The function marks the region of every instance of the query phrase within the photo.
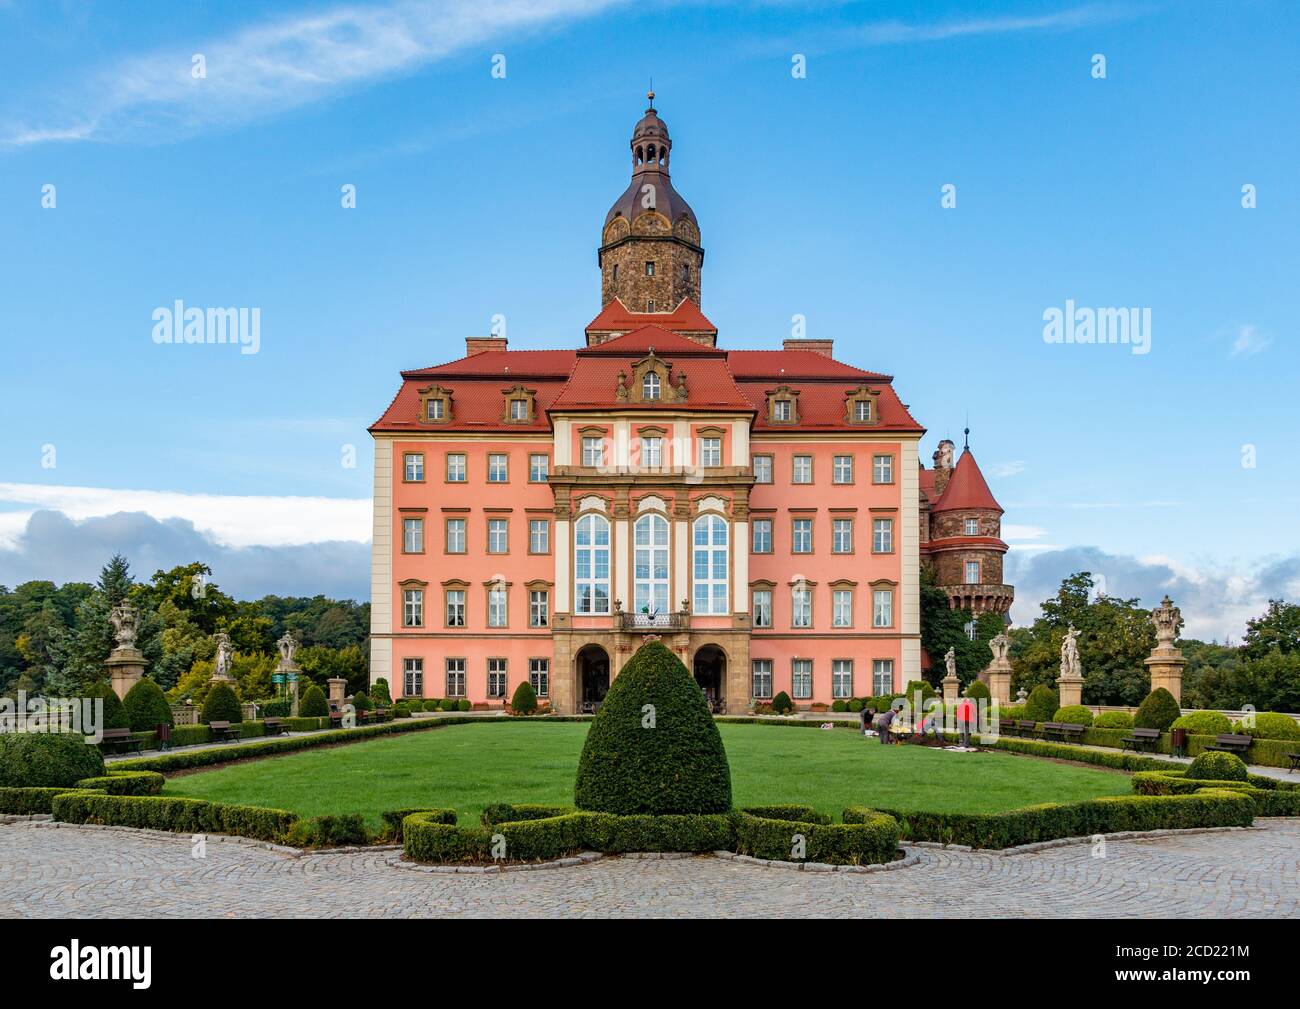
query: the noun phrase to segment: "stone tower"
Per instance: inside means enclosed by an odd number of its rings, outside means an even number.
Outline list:
[[[631,140],[632,176],[628,189],[614,202],[605,220],[597,258],[601,271],[601,308],[617,298],[632,312],[671,312],[685,298],[700,306],[703,253],[698,223],[689,205],[673,188],[668,170],[672,145],[667,126],[656,114],[653,90],[648,95],[651,105],[634,129]]]

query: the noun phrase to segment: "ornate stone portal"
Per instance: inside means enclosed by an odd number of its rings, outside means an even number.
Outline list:
[[[1059,705],[1063,707],[1081,704],[1083,678],[1080,658],[1077,645],[1078,632],[1071,624],[1062,643],[1060,671],[1057,681],[1059,697]]]
[[[1012,666],[1008,658],[1010,639],[1003,631],[988,641],[993,654],[992,661],[980,678],[986,681],[993,699],[1001,705],[1009,705],[1011,701],[1011,690]]]
[[[109,618],[115,633],[115,646],[105,663],[110,673],[112,688],[119,699],[123,699],[128,691],[142,678],[146,664],[142,653],[136,646],[139,624],[139,614],[130,604],[124,601],[113,608]]]
[[[1171,600],[1166,594],[1160,606],[1152,610],[1150,616],[1156,631],[1157,643],[1150,656],[1144,661],[1150,675],[1152,691],[1163,686],[1181,703],[1181,682],[1186,660],[1175,642],[1183,622],[1179,608],[1173,605]]]

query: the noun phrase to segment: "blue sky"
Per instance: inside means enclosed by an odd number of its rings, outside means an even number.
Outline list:
[[[627,140],[651,76],[674,141],[673,182],[699,215],[706,249],[703,306],[728,346],[776,347],[802,313],[810,336],[835,338],[837,357],[889,373],[934,442],[972,426],[971,444],[1005,509],[1021,622],[1066,573],[1085,566],[1105,576],[1107,590],[1154,604],[1166,589],[1183,605],[1190,634],[1237,636],[1267,598],[1300,590],[1300,550],[1289,519],[1300,500],[1294,456],[1299,136],[1298,10],[1293,3],[619,3],[584,0],[511,3],[57,4],[0,1],[0,197],[4,436],[0,443],[0,580],[90,578],[109,550],[125,548],[141,572],[203,555],[235,591],[366,595],[371,423],[395,392],[398,369],[449,360],[501,313],[513,348],[574,345],[599,306],[595,250],[604,213],[628,181]],[[151,312],[180,298],[190,305],[260,307],[261,349],[155,344]],[[1043,312],[1075,305],[1151,309],[1151,348],[1045,343]],[[340,207],[342,185],[356,185],[357,208]],[[956,208],[941,207],[943,185],[956,186]],[[1242,208],[1242,186],[1255,186],[1257,207]],[[192,77],[193,55],[204,55],[206,78]]]

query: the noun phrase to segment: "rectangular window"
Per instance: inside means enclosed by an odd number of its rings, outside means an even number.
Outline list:
[[[463,658],[448,658],[445,663],[446,675],[446,684],[445,697],[464,697],[466,693],[466,676],[465,669],[467,661]]]
[[[548,481],[549,472],[549,456],[545,454],[530,454],[529,477],[530,482],[539,483]]]
[[[838,589],[833,591],[832,597],[833,603],[833,619],[832,623],[834,627],[842,628],[851,627],[853,622],[852,616],[853,606],[853,591],[848,589]]]
[[[894,693],[894,664],[892,659],[875,659],[873,663],[873,696],[890,694]]]
[[[871,400],[859,400],[854,403],[854,415],[855,421],[862,423],[868,423],[872,420],[871,404]]]
[[[886,628],[893,626],[892,611],[893,592],[889,589],[875,589],[873,593],[873,626]]]
[[[467,551],[466,539],[466,519],[455,518],[446,520],[446,552],[450,554],[461,554]]]
[[[531,658],[529,662],[529,682],[538,698],[549,697],[549,658]]]
[[[419,658],[405,658],[403,664],[403,697],[423,697],[423,660]]]
[[[765,589],[754,589],[752,595],[752,620],[754,628],[769,628],[773,627],[772,604],[772,591]]]
[[[849,455],[835,455],[833,461],[833,484],[850,484],[854,483],[853,470],[853,457]]]
[[[422,453],[405,453],[404,458],[404,479],[409,482],[424,482],[424,457]]]
[[[873,553],[893,553],[893,519],[875,519],[873,523]]]
[[[446,593],[446,627],[453,628],[466,626],[466,594],[464,590],[456,589],[448,589]]]
[[[755,483],[760,484],[773,484],[773,457],[769,455],[757,455],[752,458]]]
[[[488,553],[503,554],[508,552],[508,519],[490,519],[488,523]]]
[[[642,438],[640,443],[641,447],[641,463],[643,468],[656,469],[662,467],[662,438],[656,436]]]
[[[722,439],[717,437],[705,437],[700,439],[700,467],[721,467]]]
[[[812,624],[812,589],[796,587],[792,589],[792,626],[796,628],[810,628]]]
[[[752,679],[752,694],[755,698],[766,699],[773,697],[772,671],[773,667],[772,659],[755,659],[751,661]]]
[[[603,465],[604,453],[604,438],[600,436],[583,436],[582,441],[582,465],[589,467],[598,467]]]
[[[967,561],[965,564],[965,584],[980,584],[981,579],[980,570],[980,563],[977,561]]]
[[[813,691],[812,659],[794,659],[792,663],[792,697],[796,699],[811,699]]]
[[[488,482],[499,483],[504,483],[508,481],[508,455],[499,453],[489,454]]]
[[[832,553],[848,554],[853,552],[853,520],[849,518],[835,518],[833,522],[833,534]]]
[[[813,457],[809,455],[794,455],[793,460],[793,473],[792,482],[796,484],[811,484],[813,480]]]
[[[529,524],[529,552],[533,554],[549,554],[549,519],[530,519]]]
[[[752,552],[765,554],[773,552],[772,532],[773,524],[771,519],[757,519],[753,521],[752,532]]]
[[[424,523],[423,518],[403,518],[403,552],[408,553],[422,553],[424,549],[423,541]]]
[[[430,399],[427,404],[427,416],[429,420],[442,420],[445,415],[445,402],[441,399]]]
[[[547,627],[549,623],[549,592],[545,590],[532,590],[529,595],[529,602],[530,606],[529,617],[531,627]]]
[[[970,536],[974,536],[978,535],[978,520],[975,518],[966,518],[964,521],[965,535]]]
[[[487,685],[487,695],[491,698],[505,698],[507,690],[507,660],[503,658],[488,658]]]
[[[501,628],[508,626],[508,592],[504,587],[493,587],[488,590],[488,627]]]
[[[465,454],[459,453],[449,453],[446,457],[446,482],[467,482],[467,458]]]
[[[853,661],[846,659],[833,659],[832,664],[832,697],[838,699],[852,698],[853,694]]]
[[[893,455],[874,455],[873,460],[873,484],[890,484],[894,483],[893,474]]]
[[[655,275],[655,261],[645,261],[645,276],[650,277]]]
[[[772,403],[773,418],[775,421],[784,422],[790,421],[792,417],[792,402],[789,400],[777,400]]]
[[[799,518],[792,521],[792,553],[799,554],[807,554],[813,552],[813,519]]]
[[[512,399],[510,402],[510,419],[513,421],[526,421],[528,418],[528,404],[527,400],[521,399]]]
[[[407,627],[418,627],[423,626],[423,589],[405,589],[403,593],[403,625]]]

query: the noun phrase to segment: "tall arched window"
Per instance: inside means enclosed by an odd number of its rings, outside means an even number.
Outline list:
[[[642,399],[648,401],[655,401],[660,399],[661,389],[661,380],[659,375],[655,372],[651,371],[646,373],[643,379]]]
[[[634,527],[634,616],[636,622],[653,626],[669,612],[669,527],[666,518],[656,514],[647,514],[637,520]]]
[[[703,615],[723,615],[728,613],[728,524],[723,517],[716,515],[704,515],[694,522],[693,549],[694,596],[693,613]]]
[[[587,514],[576,522],[575,549],[575,578],[576,614],[609,614],[610,608],[610,523],[601,515]]]

